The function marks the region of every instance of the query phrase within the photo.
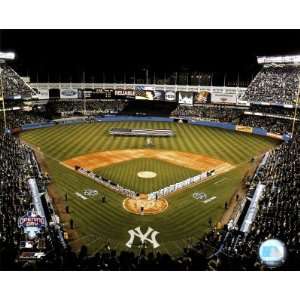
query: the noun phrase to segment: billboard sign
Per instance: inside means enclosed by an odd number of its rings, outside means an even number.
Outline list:
[[[37,90],[37,95],[38,99],[49,99],[49,89],[41,89]]]
[[[205,103],[209,103],[211,99],[211,95],[210,92],[206,91],[202,91],[194,93],[194,105],[202,104]]]
[[[68,89],[61,89],[60,92],[60,98],[63,99],[78,98],[78,91],[79,90],[70,88]]]
[[[135,99],[138,100],[154,100],[154,96],[155,94],[153,88],[154,87],[140,86],[136,86],[135,93]]]
[[[94,90],[92,89],[84,89],[83,92],[83,98],[90,99],[92,98],[94,94]]]
[[[21,100],[22,98],[22,96],[20,95],[14,95],[10,96],[7,96],[6,99],[9,100]]]
[[[165,100],[165,92],[161,90],[157,90],[155,91],[154,92],[154,100],[161,101]]]
[[[83,89],[78,89],[78,97],[79,99],[83,99]]]
[[[282,140],[283,138],[283,136],[282,135],[269,132],[268,134],[267,132],[267,136],[273,138]]]
[[[118,99],[135,99],[135,90],[117,89],[113,92],[115,93],[115,98]]]
[[[96,89],[95,89],[93,94],[92,97],[92,98],[101,99],[113,99],[115,96],[115,90],[113,89],[108,89],[98,88]]]
[[[211,101],[212,103],[221,104],[236,104],[237,100],[237,96],[236,94],[222,93],[213,93],[211,96]]]
[[[242,132],[251,133],[253,132],[253,128],[248,126],[236,125],[236,131]]]
[[[45,217],[41,217],[33,210],[27,212],[24,216],[19,218],[18,221],[18,227],[23,229],[30,239],[34,239],[39,232],[45,227],[46,221]]]
[[[85,98],[86,99],[91,99],[93,97],[94,91],[93,89],[78,89],[78,98],[81,99]]]
[[[165,101],[176,101],[176,92],[174,91],[166,91],[165,94]]]
[[[180,105],[191,106],[193,105],[193,93],[191,92],[183,92],[179,91],[178,93],[177,91],[177,96],[178,102]]]

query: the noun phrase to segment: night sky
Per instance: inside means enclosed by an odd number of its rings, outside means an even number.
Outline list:
[[[297,38],[299,31],[281,30],[0,30],[0,47],[1,51],[14,50],[18,57],[12,65],[21,75],[29,75],[33,81],[64,81],[80,82],[85,71],[85,80],[100,82],[104,75],[106,82],[111,81],[113,76],[119,77],[126,71],[128,77],[136,71],[136,76],[144,76],[144,69],[148,68],[150,78],[155,71],[157,77],[162,77],[164,73],[193,71],[198,72],[214,72],[216,81],[226,73],[227,78],[236,78],[236,74],[239,72],[241,80],[247,80],[260,69],[255,60],[257,55],[289,54],[300,53],[300,39]]]

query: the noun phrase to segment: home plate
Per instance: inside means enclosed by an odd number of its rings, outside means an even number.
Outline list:
[[[208,203],[214,200],[215,198],[216,200],[216,196],[214,196],[208,199],[203,201],[203,203]]]

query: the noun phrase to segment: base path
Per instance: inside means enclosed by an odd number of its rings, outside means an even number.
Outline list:
[[[74,168],[74,166],[79,166],[85,169],[92,170],[109,166],[113,164],[140,158],[148,158],[162,160],[167,162],[173,164],[192,169],[202,172],[208,170],[215,169],[221,171],[217,173],[222,173],[233,168],[231,164],[220,160],[209,157],[203,155],[186,152],[173,151],[167,150],[141,149],[130,149],[126,150],[120,150],[108,151],[92,153],[76,157],[63,161],[62,164],[70,168]]]

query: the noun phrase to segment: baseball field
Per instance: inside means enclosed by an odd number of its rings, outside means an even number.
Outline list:
[[[85,243],[91,254],[101,250],[108,243],[118,250],[128,250],[139,251],[140,239],[137,228],[150,240],[155,231],[155,251],[166,252],[176,256],[190,243],[201,237],[209,228],[209,219],[216,225],[225,213],[224,204],[230,201],[241,185],[243,179],[252,167],[251,158],[256,157],[277,145],[278,141],[249,134],[228,131],[220,129],[196,126],[186,124],[138,121],[140,122],[113,122],[59,126],[23,132],[20,137],[35,148],[42,167],[49,173],[52,180],[49,190],[62,220],[68,229],[70,217],[74,220],[75,230],[70,230],[71,244],[75,248]],[[74,165],[80,165],[116,183],[140,193],[148,193],[214,168],[219,171],[216,175],[205,181],[167,196],[168,208],[161,213],[153,215],[139,215],[128,212],[123,206],[124,196],[107,188],[74,170]],[[141,129],[170,129],[176,132],[176,137],[152,137],[153,147],[147,149],[144,137],[118,137],[108,135],[109,130],[115,127]],[[134,243],[127,244],[131,237],[130,230],[135,231]],[[150,242],[146,244],[152,252],[154,244]],[[70,215],[64,212],[66,205],[70,210]],[[101,199],[105,195],[105,202]]]

